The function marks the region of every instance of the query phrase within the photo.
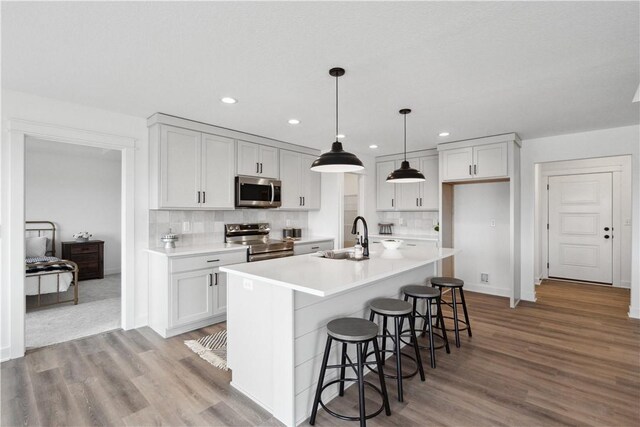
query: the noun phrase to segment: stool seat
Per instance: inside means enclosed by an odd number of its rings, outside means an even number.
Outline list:
[[[402,292],[406,295],[413,297],[422,298],[434,298],[440,296],[440,291],[435,288],[423,285],[410,285],[402,288]]]
[[[355,342],[362,341],[367,341],[376,337],[378,333],[378,327],[374,322],[360,318],[341,318],[330,321],[327,325],[328,335],[338,340]]]
[[[379,314],[394,316],[403,316],[408,314],[412,312],[412,305],[405,301],[399,299],[387,298],[380,298],[374,300],[369,303],[369,308],[373,311]]]
[[[430,281],[432,285],[461,288],[464,284],[464,281],[460,279],[452,277],[433,277]]]

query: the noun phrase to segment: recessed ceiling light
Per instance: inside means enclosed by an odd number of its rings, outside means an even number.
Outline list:
[[[289,119],[288,122],[289,124],[296,125],[300,123],[300,120],[294,119]]]
[[[372,149],[377,149],[378,147],[378,145],[373,144],[368,147]]]
[[[448,132],[443,132],[439,133],[440,138],[441,137],[445,137],[450,135],[450,133]]]
[[[229,97],[224,97],[220,100],[224,103],[229,104],[233,104],[237,103],[237,100],[233,98]]]
[[[338,134],[337,133],[336,138],[345,138],[345,135],[343,134]]]

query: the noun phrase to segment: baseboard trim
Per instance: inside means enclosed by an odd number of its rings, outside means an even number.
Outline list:
[[[631,282],[629,281],[621,281],[619,285],[615,285],[613,286],[624,288],[630,289],[631,287]]]
[[[465,283],[464,286],[464,290],[486,294],[503,297],[509,298],[511,295],[511,289],[497,288],[485,285]]]
[[[525,292],[521,294],[521,300],[523,301],[536,302],[537,299],[536,298],[535,293],[533,293]]]
[[[629,309],[628,316],[631,318],[640,319],[640,307],[634,307],[630,306]]]
[[[119,268],[111,268],[109,269],[105,268],[104,271],[104,275],[108,275],[119,274],[121,273],[121,269]]]
[[[0,362],[4,362],[5,361],[10,360],[11,356],[11,347],[9,346],[5,347],[2,347],[0,350]]]
[[[148,326],[148,315],[140,315],[135,318],[134,324],[134,328],[138,328],[146,326]]]

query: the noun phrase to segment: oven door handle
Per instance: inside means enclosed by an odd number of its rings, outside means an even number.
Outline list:
[[[271,204],[273,204],[275,199],[275,188],[273,182],[270,183],[271,189]]]
[[[264,253],[249,255],[248,261],[251,262],[259,261],[263,260],[280,258],[287,257],[295,255],[292,249],[291,251],[281,251],[268,253]]]

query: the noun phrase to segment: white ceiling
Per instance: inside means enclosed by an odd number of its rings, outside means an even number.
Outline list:
[[[368,144],[379,144],[376,155],[401,151],[402,121],[397,111],[404,106],[414,110],[408,118],[408,149],[430,148],[439,142],[517,131],[523,139],[639,123],[639,103],[630,103],[640,81],[639,2],[350,2],[281,2],[259,3],[231,2],[157,3],[147,2],[2,3],[2,87],[143,117],[159,111],[326,150],[334,137],[334,82],[327,69],[342,65],[348,72],[341,80],[341,132],[346,134],[345,145],[348,150],[368,151]],[[221,96],[233,96],[240,101],[233,106],[220,103]],[[295,127],[286,123],[290,117],[303,122]],[[445,130],[452,133],[448,138],[438,138],[437,133]]]

